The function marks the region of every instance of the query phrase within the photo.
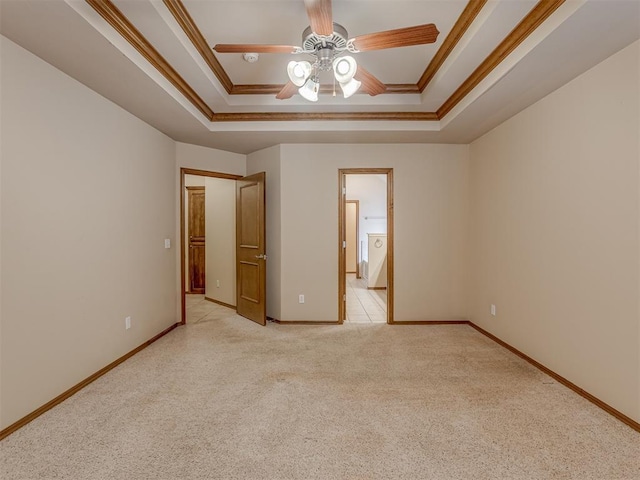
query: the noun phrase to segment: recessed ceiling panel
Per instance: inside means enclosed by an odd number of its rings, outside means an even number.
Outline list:
[[[246,43],[269,44],[300,45],[302,32],[308,24],[303,1],[222,1],[206,2],[195,0],[185,0],[183,3],[191,15],[210,47],[220,43]],[[286,66],[290,56],[279,54],[261,54],[258,62],[251,64],[244,61],[241,54],[216,54],[216,56],[234,84],[283,84],[287,81]]]
[[[334,0],[333,5],[333,20],[347,29],[349,37],[433,22],[442,33],[434,45],[397,48],[357,54],[357,59],[362,59],[363,65],[385,83],[416,83],[440,45],[466,5],[467,1],[353,1]],[[302,0],[284,1],[223,1],[205,2],[194,0],[186,0],[184,3],[211,46],[220,43],[244,43],[301,45],[302,33],[309,23]],[[285,68],[291,59],[304,59],[301,55],[261,54],[258,63],[250,64],[242,60],[242,54],[215,54],[229,75],[234,84],[284,84],[287,80]]]
[[[531,10],[536,4],[537,0],[507,0],[499,3],[493,2],[485,8],[489,12],[488,16],[480,15],[477,21],[477,29],[461,42],[461,47],[454,53],[425,90],[425,100],[427,101],[433,98],[441,100],[448,98],[456,89],[509,34],[516,26]]]
[[[129,20],[190,86],[194,89],[196,93],[206,101],[217,97],[219,93],[211,79],[213,75],[208,76],[197,64],[186,48],[179,40],[174,32],[149,0],[111,0],[124,15]],[[159,6],[164,9],[164,4]]]
[[[274,90],[287,81],[285,67],[292,55],[263,54],[255,65],[243,61],[240,54],[215,54],[231,80],[224,85],[215,76],[166,6],[165,1],[184,8],[202,34],[206,54],[215,43],[266,43],[300,45],[302,30],[309,24],[302,0],[1,0],[0,32],[178,141],[216,147],[244,153],[280,143],[311,142],[468,142],[640,36],[639,1],[635,0],[488,0],[471,26],[433,76],[424,93],[397,93],[402,89],[374,97],[359,93],[348,99],[331,95],[331,74],[324,75],[319,101],[311,104],[296,94],[289,100],[276,100]],[[436,44],[357,53],[359,64],[387,84],[415,85],[433,58],[439,58],[448,33],[463,12],[478,12],[482,0],[333,0],[334,20],[346,27],[351,36],[433,22],[441,32]],[[509,34],[524,17],[530,23],[511,39]],[[166,59],[168,67],[149,54],[148,43]],[[112,1],[122,12],[122,18],[106,12]],[[247,94],[245,86],[258,86],[266,94]],[[494,50],[507,36],[510,40],[503,51]],[[143,36],[139,36],[126,29],[129,21]],[[485,65],[481,75],[472,74],[481,63]]]

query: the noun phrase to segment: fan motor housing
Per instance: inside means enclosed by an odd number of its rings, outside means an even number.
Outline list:
[[[343,50],[347,48],[348,33],[346,29],[341,25],[334,22],[333,27],[334,30],[331,36],[325,36],[319,35],[313,32],[310,26],[303,31],[302,38],[302,48],[307,51],[316,51],[322,48],[329,48],[335,50]]]

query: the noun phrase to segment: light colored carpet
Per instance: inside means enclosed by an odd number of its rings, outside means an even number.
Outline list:
[[[640,479],[640,435],[467,326],[398,326],[374,325],[308,326],[258,325],[230,314],[177,329],[63,403],[0,443],[0,476],[3,480],[22,479],[424,479]]]

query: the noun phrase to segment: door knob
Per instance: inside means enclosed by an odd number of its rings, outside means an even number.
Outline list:
[[[255,255],[255,258],[259,259],[263,259],[265,260],[267,259],[267,255],[263,254],[259,254],[261,255]]]

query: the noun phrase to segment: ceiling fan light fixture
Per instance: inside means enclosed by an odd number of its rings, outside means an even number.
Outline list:
[[[309,101],[315,102],[318,101],[319,83],[318,79],[315,77],[310,77],[303,86],[300,87],[298,91],[302,97]]]
[[[333,62],[333,66],[334,74],[336,79],[340,84],[344,84],[348,83],[352,80],[355,75],[357,71],[357,64],[354,58],[350,56],[344,56],[336,58]]]
[[[360,81],[352,79],[345,83],[340,83],[341,89],[342,89],[344,98],[348,98],[357,92],[361,85]]]
[[[291,61],[288,63],[287,70],[288,76],[292,83],[299,87],[302,87],[310,76],[312,67],[309,61]]]

